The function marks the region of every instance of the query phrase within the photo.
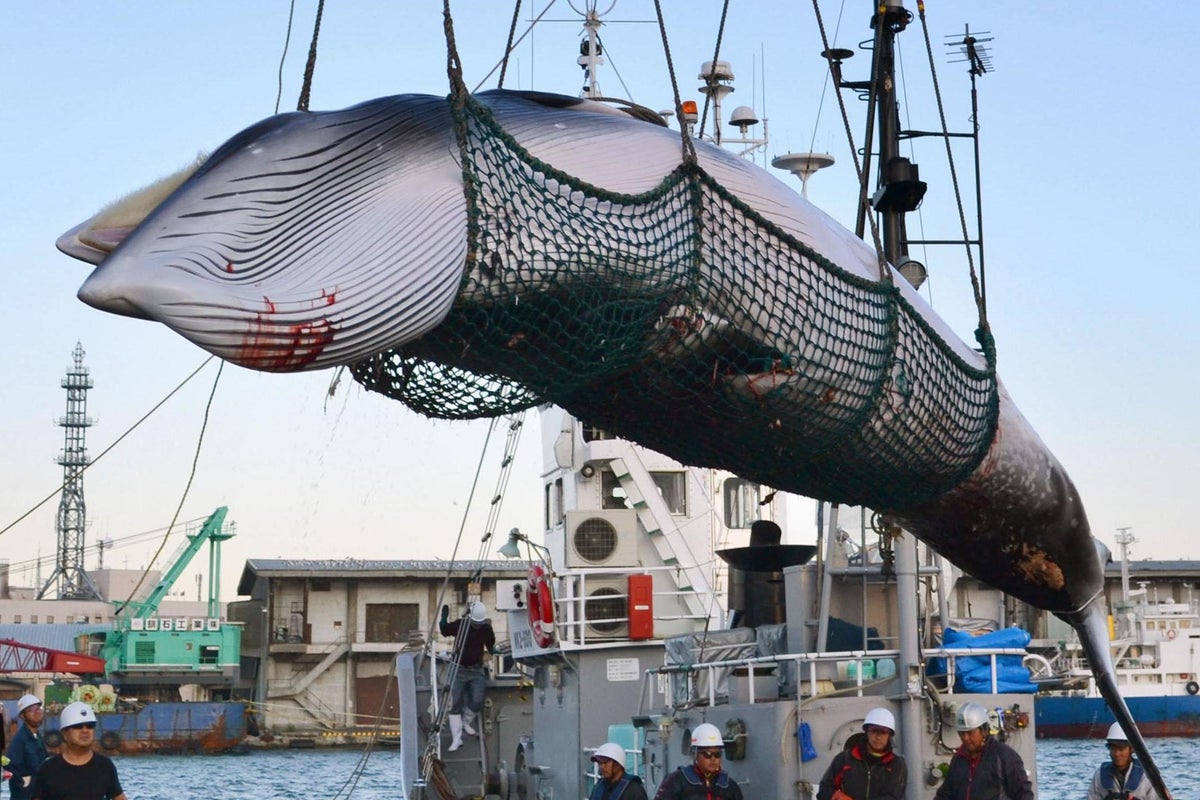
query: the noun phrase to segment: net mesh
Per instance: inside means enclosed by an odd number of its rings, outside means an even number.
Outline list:
[[[353,365],[355,380],[430,417],[466,419],[504,414],[542,403],[558,404],[582,420],[690,464],[722,468],[773,487],[832,501],[885,509],[913,506],[961,482],[979,464],[993,437],[999,405],[992,350],[985,346],[989,368],[979,369],[959,358],[889,281],[869,281],[837,267],[731,195],[694,164],[683,164],[653,190],[639,195],[617,195],[573,178],[534,158],[496,124],[487,109],[468,97],[457,112],[464,152],[470,247],[461,290],[445,323],[420,340]]]

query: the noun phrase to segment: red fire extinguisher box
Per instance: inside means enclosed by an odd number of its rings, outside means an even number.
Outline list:
[[[629,617],[629,637],[633,640],[643,640],[653,638],[653,577],[648,574],[628,576]]]

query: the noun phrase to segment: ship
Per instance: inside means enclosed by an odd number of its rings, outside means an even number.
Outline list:
[[[1188,580],[1194,580],[1195,571],[1181,570],[1184,580],[1166,582],[1138,581],[1138,588],[1130,589],[1129,535],[1118,537],[1122,549],[1120,595],[1112,600],[1111,648],[1120,692],[1133,713],[1143,734],[1152,737],[1200,737],[1200,609]],[[1059,644],[1044,672],[1045,688],[1038,694],[1035,705],[1039,737],[1084,738],[1103,738],[1113,718],[1097,689],[1086,657],[1082,654],[1077,641],[1067,638]]]
[[[248,703],[231,698],[240,668],[242,624],[222,619],[219,600],[219,544],[235,534],[224,525],[227,507],[220,507],[201,525],[189,530],[168,568],[144,599],[119,602],[112,622],[99,624],[28,625],[14,624],[0,629],[14,640],[0,650],[0,670],[31,675],[76,674],[78,681],[28,684],[28,688],[42,698],[46,714],[43,725],[48,747],[59,742],[58,713],[70,702],[85,702],[97,712],[98,724],[95,745],[101,752],[127,754],[223,753],[242,748],[247,735],[256,733],[256,723]],[[161,604],[193,558],[208,544],[212,569],[205,616],[174,616]],[[17,720],[16,699],[4,700],[6,720]],[[54,638],[58,650],[29,644],[43,638]],[[61,663],[72,657],[81,663],[74,665]],[[64,646],[66,637],[72,639],[70,651]]]
[[[816,503],[816,546],[783,542],[787,510],[780,492],[727,472],[685,466],[552,406],[541,408],[545,528],[540,538],[514,530],[500,552],[530,562],[520,608],[508,610],[508,648],[494,674],[476,734],[452,753],[444,727],[446,655],[410,650],[397,656],[402,796],[448,798],[475,795],[508,798],[588,796],[598,778],[590,757],[603,742],[623,747],[628,771],[639,776],[650,792],[677,767],[689,763],[690,734],[701,722],[717,725],[726,744],[725,768],[749,797],[774,798],[814,797],[827,764],[860,731],[870,710],[887,707],[898,721],[897,746],[909,764],[908,800],[934,797],[957,745],[956,713],[967,701],[985,705],[993,733],[1019,752],[1036,787],[1034,697],[1022,665],[1024,648],[944,648],[936,635],[952,625],[948,563],[889,519],[865,508]],[[949,675],[982,669],[984,690],[969,691],[926,675],[927,659],[942,658]],[[900,4],[888,4],[877,45],[888,50],[912,17]],[[885,100],[878,107],[884,163],[896,150],[894,108]],[[829,157],[806,154],[789,162],[811,173]],[[875,58],[879,82],[890,81],[891,60]],[[982,56],[967,35],[962,50],[977,67]],[[1013,687],[1004,675],[1013,668],[1027,679]],[[719,71],[722,64],[710,62],[701,73]],[[911,281],[925,270],[914,262]]]
[[[162,701],[140,703],[123,701],[121,709],[98,710],[95,746],[98,751],[109,755],[178,754],[210,754],[239,752],[244,748],[248,725],[253,726],[248,703],[235,701],[198,701],[194,702]],[[47,702],[42,731],[47,747],[54,748],[60,746],[59,717],[64,703]],[[6,719],[17,720],[16,701],[5,700],[3,704]],[[78,687],[86,692],[89,686]]]

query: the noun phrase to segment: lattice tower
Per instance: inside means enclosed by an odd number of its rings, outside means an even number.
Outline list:
[[[73,362],[61,384],[67,393],[66,415],[56,422],[64,429],[64,448],[57,461],[64,468],[61,498],[56,521],[57,547],[55,570],[39,592],[38,599],[45,599],[53,594],[59,599],[102,599],[97,587],[85,571],[84,560],[86,513],[83,476],[89,461],[86,451],[86,431],[94,422],[86,413],[87,391],[94,386],[88,370],[83,364],[84,350],[78,341],[73,352]]]

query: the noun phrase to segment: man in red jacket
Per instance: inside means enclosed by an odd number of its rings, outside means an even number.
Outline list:
[[[841,753],[834,758],[819,785],[817,800],[904,800],[907,781],[907,771],[904,759],[893,751],[895,723],[893,714],[887,708],[876,708],[869,712],[865,719],[862,732],[850,737]]]

